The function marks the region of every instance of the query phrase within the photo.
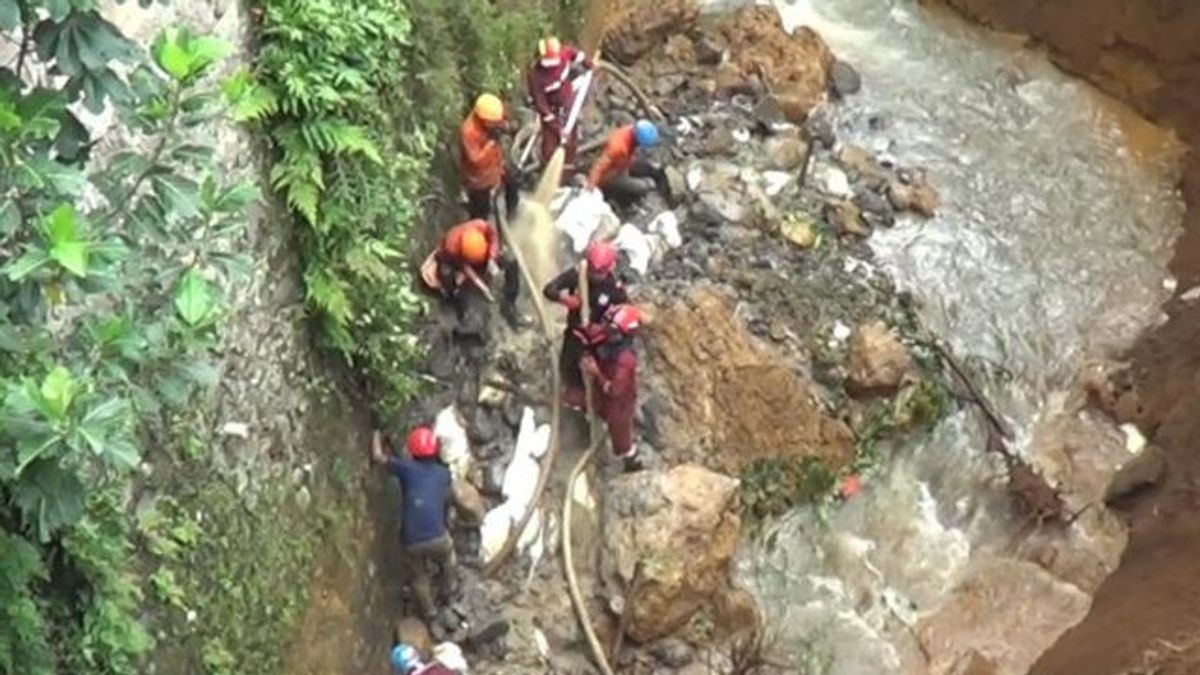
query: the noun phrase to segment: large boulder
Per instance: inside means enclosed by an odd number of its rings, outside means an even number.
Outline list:
[[[653,3],[615,3],[607,9],[602,56],[624,64],[631,64],[653,49],[660,48],[672,37],[687,32],[699,16],[699,8],[693,0],[659,0]]]
[[[695,614],[705,608],[720,612],[719,599],[734,594],[731,583],[731,565],[740,537],[741,525],[738,513],[738,480],[692,464],[683,464],[666,471],[644,471],[622,476],[613,483],[604,505],[605,544],[602,553],[602,577],[615,606],[624,608],[627,636],[640,643],[664,637],[684,627]]]
[[[883,322],[877,320],[863,324],[856,330],[850,344],[850,359],[847,386],[851,392],[860,395],[891,395],[913,371],[913,363],[908,351],[894,332]]]
[[[777,9],[770,6],[748,6],[731,13],[719,21],[718,29],[730,47],[731,63],[745,77],[761,77],[773,93],[790,122],[804,122],[809,112],[824,98],[828,87],[830,69],[835,61],[832,53],[819,35],[804,26],[791,33],[786,32]]]

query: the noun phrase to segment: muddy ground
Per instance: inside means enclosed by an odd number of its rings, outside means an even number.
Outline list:
[[[1087,620],[1064,635],[1033,669],[1039,675],[1108,675],[1143,673],[1182,675],[1200,672],[1200,519],[1196,515],[1200,499],[1200,354],[1196,339],[1200,332],[1200,277],[1200,158],[1195,150],[1200,146],[1200,6],[1189,0],[1138,2],[1131,0],[946,0],[967,15],[1004,30],[1027,33],[1048,46],[1057,63],[1123,99],[1154,121],[1171,126],[1192,146],[1181,187],[1189,210],[1169,268],[1179,282],[1175,296],[1163,307],[1170,320],[1146,333],[1125,357],[1129,365],[1099,397],[1099,404],[1121,422],[1135,422],[1165,454],[1167,469],[1159,485],[1116,505],[1130,527],[1130,542],[1119,569],[1102,584]]]

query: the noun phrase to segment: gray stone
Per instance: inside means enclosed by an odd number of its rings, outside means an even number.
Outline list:
[[[721,41],[711,34],[704,34],[699,39],[694,42],[695,53],[697,62],[702,65],[713,66],[718,64],[722,61],[725,46]]]
[[[856,70],[847,62],[836,59],[830,71],[830,81],[831,89],[837,97],[842,98],[852,95],[861,90],[861,78]]]
[[[660,662],[664,665],[673,668],[682,668],[690,664],[694,659],[694,651],[690,644],[680,639],[674,638],[665,638],[650,645],[649,652]]]
[[[708,155],[717,156],[725,156],[732,155],[736,144],[732,131],[724,125],[717,125],[707,134],[704,141],[703,152]]]
[[[779,137],[770,139],[765,143],[763,149],[767,159],[768,167],[782,171],[792,171],[801,167],[806,161],[809,151],[809,146],[803,139],[796,137]]]

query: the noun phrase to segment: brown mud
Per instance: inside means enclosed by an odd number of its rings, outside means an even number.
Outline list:
[[[1177,675],[1200,673],[1200,452],[1200,347],[1200,301],[1183,299],[1200,283],[1200,160],[1195,149],[1200,146],[1200,4],[1189,0],[944,0],[971,18],[1002,30],[1024,33],[1047,46],[1056,63],[1126,101],[1153,121],[1171,126],[1191,147],[1181,187],[1189,210],[1169,268],[1178,281],[1176,294],[1163,308],[1169,320],[1147,332],[1124,357],[1129,366],[1114,377],[1107,390],[1099,392],[1097,403],[1119,421],[1135,423],[1166,456],[1166,474],[1157,486],[1114,505],[1130,527],[1130,542],[1118,570],[1101,585],[1087,619],[1063,636],[1039,661],[1032,672],[1042,675],[1110,675],[1142,673]]]

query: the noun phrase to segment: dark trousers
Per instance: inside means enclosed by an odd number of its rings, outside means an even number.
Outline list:
[[[493,195],[495,189],[467,190],[467,207],[468,217],[472,219],[482,219],[486,220],[491,218],[494,204]],[[515,180],[506,179],[502,184],[503,189],[506,214],[511,219],[515,212],[519,199],[519,186]]]
[[[499,300],[503,311],[515,311],[515,307],[520,290],[520,271],[515,258],[511,253],[503,253],[498,261],[503,277],[503,281],[501,293]],[[464,283],[462,287],[458,286],[457,278],[459,270],[458,266],[452,263],[444,262],[439,262],[437,271],[442,288],[448,297],[452,298],[459,305],[461,318],[462,303],[459,296],[464,291],[469,292],[478,290],[469,281]],[[479,276],[487,282],[487,276],[484,272]]]
[[[663,169],[644,159],[636,159],[630,166],[627,172],[615,176],[607,181],[600,187],[606,199],[614,204],[627,208],[653,190],[657,190],[669,204],[672,200],[670,187]]]

